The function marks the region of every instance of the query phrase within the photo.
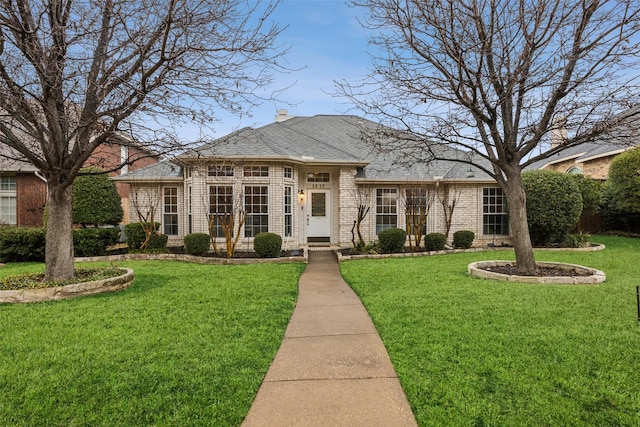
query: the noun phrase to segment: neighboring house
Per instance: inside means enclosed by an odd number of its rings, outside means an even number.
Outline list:
[[[533,164],[529,169],[545,169],[572,174],[580,174],[600,180],[605,181],[608,176],[609,166],[613,158],[619,154],[631,148],[629,144],[625,144],[610,142],[594,142],[592,143],[586,143],[576,146],[568,148],[554,155],[549,158]]]
[[[0,149],[0,224],[5,225],[36,227],[43,227],[43,216],[46,199],[46,180],[31,163],[25,161],[9,160],[20,156],[8,155],[8,147],[2,145]],[[131,163],[121,170],[110,175],[124,173],[159,162],[159,157],[124,138],[116,143],[104,144],[95,151],[87,162],[85,166],[97,166],[106,170],[114,169],[128,158]],[[122,202],[124,212],[123,223],[129,223],[129,184],[118,182],[116,186]]]
[[[608,178],[609,166],[614,157],[640,144],[640,139],[637,135],[640,128],[640,106],[634,106],[620,114],[623,119],[619,121],[614,130],[606,139],[601,139],[571,147],[566,148],[547,158],[530,165],[527,169],[547,169],[564,173],[579,174],[603,181]],[[551,148],[561,146],[566,138],[567,129],[558,129],[551,136]]]
[[[239,250],[252,249],[253,236],[266,231],[282,235],[284,248],[291,249],[312,245],[351,246],[359,204],[371,208],[361,227],[364,239],[372,242],[380,231],[393,227],[406,229],[412,220],[405,206],[418,198],[434,198],[423,233],[444,232],[446,228],[443,209],[436,195],[457,193],[459,198],[453,215],[449,238],[456,230],[472,230],[476,235],[475,245],[508,241],[509,233],[506,200],[496,182],[478,169],[461,163],[440,161],[406,167],[396,163],[393,156],[378,153],[361,140],[360,127],[376,128],[377,124],[358,117],[321,115],[310,117],[291,117],[281,109],[274,123],[258,128],[245,128],[179,156],[175,160],[163,162],[114,178],[131,185],[132,212],[137,209],[146,214],[153,212],[155,221],[162,223],[162,231],[170,236],[170,244],[181,244],[186,233],[208,233],[208,218],[212,218],[218,235],[222,234],[218,218],[229,212],[246,211],[246,221],[240,229]]]

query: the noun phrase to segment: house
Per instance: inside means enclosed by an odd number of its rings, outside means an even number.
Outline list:
[[[506,200],[495,180],[476,168],[456,162],[438,161],[403,167],[400,157],[378,152],[362,140],[361,128],[375,129],[379,124],[351,115],[318,115],[310,117],[293,117],[281,109],[273,123],[257,128],[245,128],[207,144],[184,153],[171,161],[161,162],[115,178],[131,185],[131,210],[153,215],[170,239],[170,244],[181,244],[186,233],[208,233],[210,220],[217,237],[222,235],[221,220],[225,215],[246,213],[245,223],[240,226],[239,250],[251,250],[254,236],[261,232],[272,232],[282,236],[285,250],[316,245],[350,247],[356,235],[355,225],[359,207],[368,212],[361,224],[360,230],[366,242],[374,241],[381,230],[393,227],[408,229],[421,225],[423,233],[445,232],[447,223],[442,201],[449,207],[455,199],[455,209],[451,217],[449,237],[457,230],[472,230],[476,236],[475,245],[509,240],[509,230]],[[426,212],[426,225],[414,220]]]
[[[43,215],[46,202],[46,178],[31,164],[17,155],[6,146],[0,144],[0,224],[30,227],[43,227]],[[159,162],[158,156],[139,146],[126,137],[122,137],[112,143],[101,145],[86,162],[86,166],[96,166],[106,170],[115,169],[125,161],[127,165],[111,175],[121,174]],[[123,223],[129,223],[129,184],[122,182],[117,182],[116,187],[121,198],[124,212]]]
[[[640,141],[637,137],[640,126],[640,106],[634,106],[624,111],[612,119],[615,124],[612,131],[598,139],[578,145],[567,147],[548,157],[530,165],[527,169],[545,169],[572,174],[579,174],[599,180],[604,181],[608,178],[609,167],[613,158],[624,152],[639,145]],[[562,146],[567,136],[567,129],[559,128],[554,131],[551,136],[551,148]]]
[[[590,142],[576,146],[570,147],[532,165],[530,169],[544,169],[573,174],[579,174],[603,181],[607,179],[610,164],[613,158],[632,147],[628,143],[604,142]]]

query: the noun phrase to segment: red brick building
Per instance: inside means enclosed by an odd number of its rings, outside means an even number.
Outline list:
[[[46,180],[33,165],[0,158],[0,225],[8,225],[38,227],[43,226],[43,216],[46,199]],[[112,172],[111,175],[118,175],[159,162],[157,156],[148,151],[130,144],[106,144],[98,148],[86,164],[86,166],[97,166],[106,170],[116,169],[121,163],[128,162],[121,170]],[[121,198],[124,212],[123,223],[129,223],[129,184],[117,182],[116,187]]]

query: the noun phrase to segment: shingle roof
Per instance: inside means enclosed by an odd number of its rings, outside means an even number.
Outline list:
[[[189,151],[179,157],[186,160],[192,158],[210,158],[281,159],[311,163],[315,162],[330,163],[351,163],[364,166],[364,173],[359,175],[358,179],[387,180],[428,180],[440,177],[451,179],[469,179],[469,166],[451,161],[434,161],[409,167],[402,165],[402,159],[392,153],[379,153],[371,146],[362,141],[361,134],[362,127],[372,130],[380,125],[359,117],[350,115],[317,115],[310,117],[295,117],[282,122],[277,122],[258,128],[245,128],[210,143]],[[449,151],[448,155],[461,158],[467,154],[444,146],[441,149]],[[474,179],[490,179],[487,175],[474,168]]]
[[[623,151],[638,145],[640,145],[640,138],[636,137],[640,123],[640,116],[636,113],[640,110],[640,106],[635,106],[621,114],[625,117],[613,131],[604,139],[600,139],[567,148],[545,159],[540,160],[530,165],[527,169],[542,169],[552,164],[568,160],[573,160],[578,163],[589,159],[616,155]]]
[[[181,179],[183,176],[183,170],[182,165],[178,162],[165,160],[136,170],[126,174],[112,177],[113,180],[120,181],[118,180],[130,181],[141,180],[139,181],[160,180],[172,180]]]

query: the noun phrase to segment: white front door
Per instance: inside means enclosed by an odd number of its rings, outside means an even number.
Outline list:
[[[309,190],[309,195],[307,203],[307,234],[308,238],[324,238],[329,239],[331,230],[330,199],[330,190]]]

